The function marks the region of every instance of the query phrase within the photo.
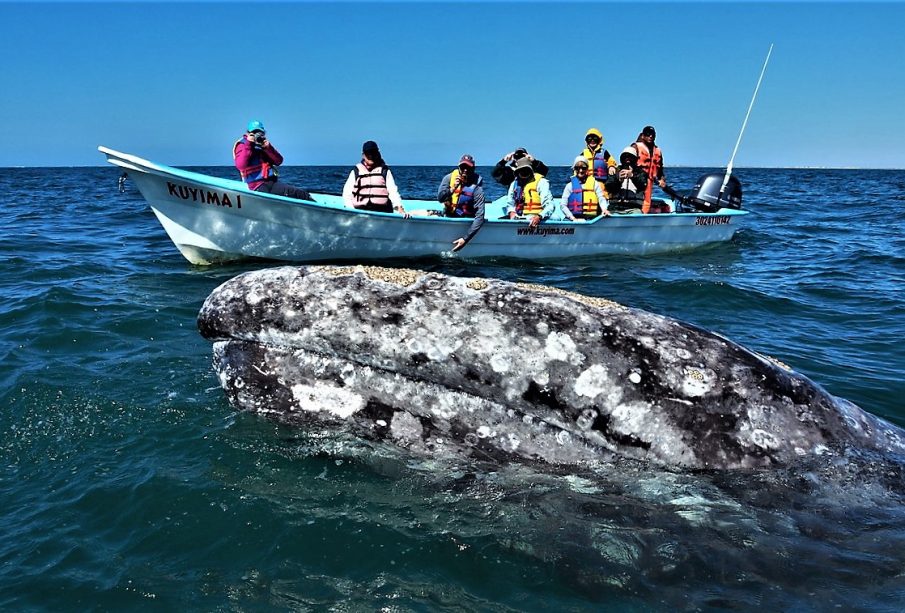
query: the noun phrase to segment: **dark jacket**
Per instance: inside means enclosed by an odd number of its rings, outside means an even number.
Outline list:
[[[644,199],[644,195],[649,179],[642,169],[632,166],[633,174],[629,180],[637,190],[633,191],[624,185],[624,180],[619,178],[619,172],[628,166],[618,165],[616,169],[616,174],[609,177],[605,183],[605,188],[609,196],[609,211],[614,212],[635,208],[641,208]]]
[[[508,162],[504,159],[500,159],[494,167],[491,174],[492,178],[500,184],[508,188],[515,178],[512,160]],[[532,167],[537,174],[546,177],[549,169],[544,163],[536,159],[532,161]]]

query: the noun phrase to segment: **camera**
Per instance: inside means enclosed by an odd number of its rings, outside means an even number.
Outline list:
[[[264,133],[259,132],[255,132],[254,134],[253,132],[254,142],[259,146],[263,145],[266,140],[266,137]]]

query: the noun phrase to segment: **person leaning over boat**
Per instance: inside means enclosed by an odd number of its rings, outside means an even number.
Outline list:
[[[348,207],[364,210],[389,213],[396,212],[409,219],[409,214],[405,212],[398,189],[391,171],[383,159],[378,146],[375,142],[370,140],[363,143],[362,150],[362,159],[351,171],[342,191],[344,204]]]
[[[234,144],[233,151],[234,163],[244,181],[250,190],[264,192],[302,200],[313,201],[312,197],[308,191],[291,186],[278,180],[278,172],[277,167],[283,163],[284,158],[273,146],[267,137],[263,122],[256,120],[251,120],[247,126],[247,132],[238,140]]]
[[[461,249],[473,238],[485,222],[485,198],[483,190],[483,178],[475,172],[475,162],[473,156],[464,153],[458,164],[458,168],[443,177],[438,190],[438,201],[444,204],[445,216],[457,218],[475,218],[465,236],[453,240],[453,252]]]
[[[648,182],[648,177],[645,171],[637,167],[637,151],[630,146],[624,149],[620,155],[620,164],[616,168],[616,174],[608,179],[606,183],[606,190],[609,195],[608,206],[609,211],[614,214],[643,214],[644,195]]]
[[[616,160],[603,146],[604,139],[602,133],[596,128],[592,128],[587,131],[585,138],[586,148],[580,153],[587,161],[590,169],[592,169],[591,175],[598,181],[602,183],[606,181],[609,176],[613,176],[615,173]]]
[[[655,145],[656,132],[653,126],[648,125],[643,128],[636,141],[631,146],[637,152],[638,160],[637,165],[646,172],[649,179],[644,194],[643,213],[669,211],[651,210],[653,183],[657,181],[661,189],[666,187],[662,153],[659,147]]]
[[[601,182],[595,179],[589,171],[589,163],[584,155],[578,155],[573,162],[573,169],[574,173],[569,183],[565,186],[561,199],[560,208],[564,217],[571,221],[583,221],[593,219],[600,215],[609,216],[607,199],[606,201]]]
[[[545,178],[549,169],[544,163],[536,159],[524,148],[518,148],[506,155],[497,162],[491,173],[491,177],[500,184],[508,188],[515,179],[515,174],[514,167],[519,160],[526,157],[530,160],[533,170]]]
[[[548,181],[533,169],[531,162],[527,157],[522,157],[515,166],[515,179],[511,184],[505,200],[504,214],[511,219],[528,219],[530,227],[535,227],[542,221],[549,219],[556,211],[557,207],[550,190]]]

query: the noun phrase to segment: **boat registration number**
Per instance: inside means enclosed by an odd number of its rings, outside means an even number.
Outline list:
[[[700,226],[725,225],[729,225],[731,217],[726,215],[720,215],[722,216],[706,217],[697,217],[696,220],[695,225]]]

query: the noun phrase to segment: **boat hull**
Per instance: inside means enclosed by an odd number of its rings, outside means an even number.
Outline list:
[[[208,264],[251,258],[306,262],[435,256],[450,252],[452,242],[465,233],[472,221],[431,216],[414,216],[407,220],[398,215],[354,210],[343,206],[340,196],[313,193],[314,203],[249,191],[242,182],[221,179],[160,165],[101,147],[111,163],[130,171],[131,178],[180,252],[193,264]],[[636,215],[613,215],[585,223],[567,222],[547,222],[532,230],[523,220],[489,220],[460,254],[470,258],[505,257],[541,259],[611,254],[641,255],[687,250],[732,239],[744,210],[724,209],[716,213]],[[405,200],[406,210],[438,208],[435,202]]]

